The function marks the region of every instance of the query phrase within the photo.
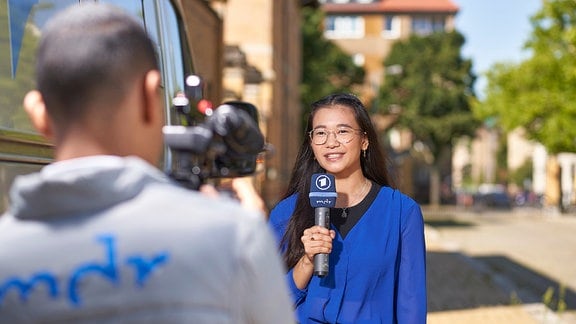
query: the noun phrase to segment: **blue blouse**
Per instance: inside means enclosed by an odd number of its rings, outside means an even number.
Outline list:
[[[303,290],[297,288],[293,279],[293,269],[288,270],[286,277],[296,309],[296,314],[300,323],[353,323],[357,324],[380,323],[426,323],[427,304],[426,295],[426,259],[423,216],[419,205],[409,197],[396,190],[383,186],[373,203],[344,239],[337,232],[329,259],[329,274],[322,278],[316,276],[312,277],[307,288]],[[271,210],[270,223],[279,242],[283,235],[296,204],[296,194],[281,201]]]

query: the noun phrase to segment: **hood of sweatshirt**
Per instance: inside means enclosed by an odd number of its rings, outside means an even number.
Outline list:
[[[53,163],[43,168],[40,172],[17,177],[10,191],[10,204],[8,213],[20,219],[37,219],[56,218],[95,212],[134,198],[151,182],[170,182],[170,179],[159,170],[146,162],[136,157],[98,156],[92,156]]]

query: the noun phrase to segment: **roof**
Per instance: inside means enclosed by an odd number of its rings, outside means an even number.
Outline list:
[[[328,3],[322,4],[322,9],[328,13],[416,13],[450,13],[455,14],[459,11],[459,7],[450,0],[381,0],[371,3],[364,4],[358,3],[346,3],[342,4]]]

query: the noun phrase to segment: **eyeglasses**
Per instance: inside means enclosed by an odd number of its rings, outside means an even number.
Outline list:
[[[313,144],[318,145],[322,145],[326,143],[330,134],[333,133],[337,141],[342,144],[346,144],[350,142],[354,139],[354,135],[359,134],[367,134],[360,129],[356,129],[349,127],[345,126],[341,126],[334,130],[328,130],[325,128],[317,128],[310,131],[309,134],[311,140]]]

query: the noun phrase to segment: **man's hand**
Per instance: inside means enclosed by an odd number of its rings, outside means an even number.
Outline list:
[[[267,211],[266,206],[263,200],[256,190],[250,177],[244,177],[242,178],[232,178],[222,182],[217,189],[214,185],[208,184],[203,184],[199,189],[200,192],[208,196],[213,197],[231,196],[239,201],[242,206],[248,209],[251,209],[260,212],[267,217]]]

